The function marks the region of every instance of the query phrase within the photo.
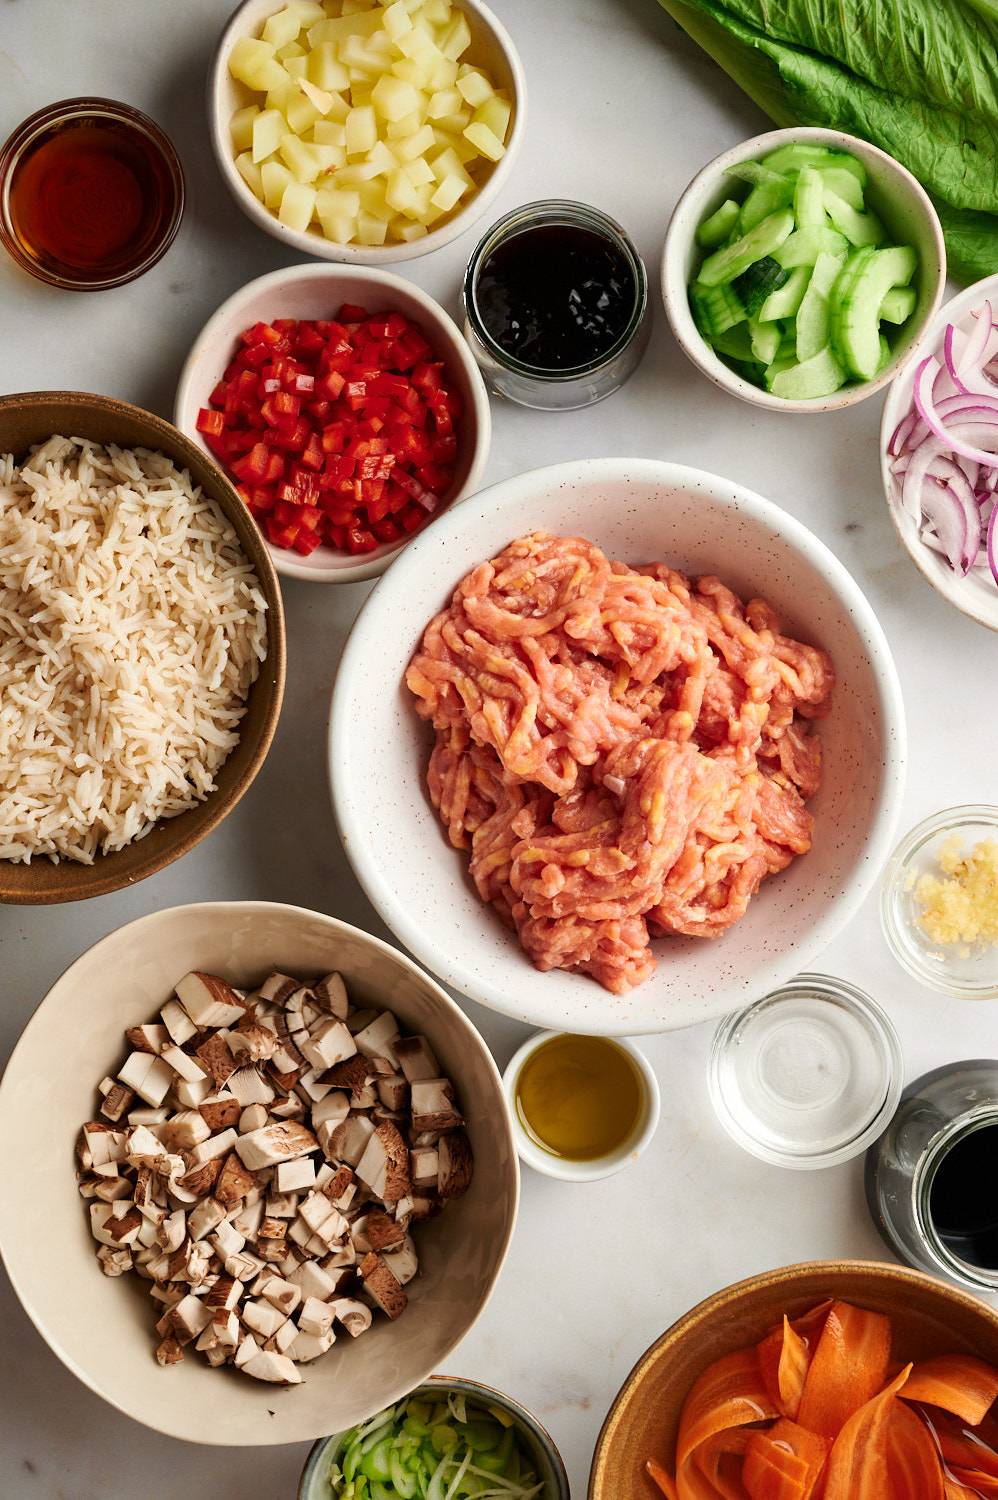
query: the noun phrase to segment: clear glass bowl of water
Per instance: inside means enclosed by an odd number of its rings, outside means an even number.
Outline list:
[[[913,978],[929,988],[961,999],[998,999],[998,944],[937,943],[921,927],[922,904],[918,897],[918,885],[922,875],[942,876],[938,858],[943,847],[955,840],[962,854],[977,845],[998,842],[998,806],[968,805],[945,809],[915,826],[897,847],[887,864],[881,889],[881,919],[885,938],[895,958]]]
[[[861,1153],[878,1136],[896,1109],[903,1085],[903,1060],[898,1036],[888,1016],[869,996],[841,979],[818,974],[803,974],[781,989],[724,1020],[715,1035],[709,1062],[709,1087],[713,1106],[724,1129],[739,1145],[764,1161],[794,1169],[810,1169],[835,1165]]]

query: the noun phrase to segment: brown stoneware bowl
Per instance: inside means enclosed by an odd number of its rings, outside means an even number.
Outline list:
[[[744,1280],[713,1295],[684,1315],[646,1351],[626,1379],[609,1412],[598,1439],[589,1481],[589,1500],[661,1500],[660,1491],[645,1474],[645,1460],[652,1456],[671,1468],[682,1405],[696,1378],[718,1358],[759,1341],[786,1311],[792,1318],[829,1297],[848,1301],[889,1316],[893,1332],[892,1360],[906,1361],[944,1353],[971,1352],[992,1363],[998,1363],[998,1312],[970,1295],[924,1274],[893,1265],[858,1261],[826,1261],[784,1267]]]
[[[217,826],[242,797],[263,763],[275,731],[283,696],[286,660],[283,606],[277,577],[266,546],[235,490],[209,456],[164,419],[116,398],[81,392],[45,391],[0,396],[0,454],[13,453],[18,459],[53,434],[88,438],[100,443],[159,450],[189,472],[194,483],[215,501],[233,527],[254,570],[267,603],[268,653],[249,695],[247,711],[240,725],[240,741],[218,773],[216,791],[195,807],[154,827],[146,836],[110,854],[98,855],[91,865],[42,857],[23,864],[0,859],[0,903],[49,904],[103,895],[147,878],[190,850]]]

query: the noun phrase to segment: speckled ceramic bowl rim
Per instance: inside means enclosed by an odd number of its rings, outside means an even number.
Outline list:
[[[844,387],[829,396],[813,400],[789,400],[775,396],[737,375],[717,356],[698,332],[688,305],[685,263],[687,249],[697,226],[692,220],[691,200],[700,188],[722,176],[729,167],[792,143],[823,145],[852,152],[861,158],[873,156],[893,174],[898,192],[906,194],[929,228],[936,252],[935,284],[930,302],[922,318],[923,328],[933,321],[940,305],[946,281],[946,253],[942,230],[935,208],[919,182],[900,162],[875,146],[848,133],[821,127],[792,127],[763,133],[736,145],[707,163],[689,183],[678,200],[667,230],[661,262],[662,297],[671,330],[687,357],[719,388],[755,406],[782,413],[814,415],[855,405],[885,387],[909,359],[909,354],[900,353],[872,380]]]
[[[473,425],[468,472],[462,487],[441,506],[440,515],[477,490],[488,459],[492,434],[490,401],[483,377],[464,337],[444,307],[413,282],[397,274],[371,266],[335,264],[320,260],[272,271],[250,281],[229,296],[212,314],[191,346],[180,373],[174,403],[174,423],[187,440],[197,444],[218,467],[199,434],[185,421],[185,408],[194,409],[193,390],[202,358],[221,341],[223,328],[238,310],[270,292],[277,294],[286,287],[320,278],[328,281],[334,296],[336,283],[346,279],[367,282],[373,290],[414,301],[424,317],[430,333],[439,344],[446,344],[449,355],[462,368],[472,396],[472,408],[462,414],[462,420]],[[316,583],[353,583],[379,576],[412,540],[406,535],[393,548],[375,557],[360,556],[353,563],[322,568],[315,561],[324,549],[311,553],[311,566],[306,566],[291,550],[275,547],[263,536],[264,544],[280,576]],[[220,375],[229,353],[217,361]]]
[[[918,1285],[939,1295],[941,1301],[954,1303],[989,1320],[998,1328],[998,1311],[979,1298],[926,1273],[888,1262],[847,1259],[796,1263],[745,1278],[708,1296],[679,1318],[644,1351],[627,1375],[612,1403],[598,1435],[592,1461],[587,1494],[590,1500],[595,1500],[605,1454],[622,1416],[622,1408],[649,1365],[662,1352],[673,1346],[690,1330],[699,1327],[737,1305],[743,1296],[758,1289],[784,1285],[791,1290],[796,1279],[822,1271],[859,1275],[874,1271],[907,1287]]]
[[[459,0],[459,6],[479,25],[491,33],[508,66],[513,85],[513,122],[505,152],[480,188],[461,211],[416,241],[379,246],[339,245],[320,236],[287,228],[260,202],[238,172],[227,134],[227,122],[221,119],[220,96],[225,88],[228,56],[235,41],[251,32],[245,15],[251,11],[261,18],[280,8],[280,0],[273,0],[265,10],[258,0],[242,0],[223,27],[209,70],[207,81],[207,109],[210,141],[220,172],[233,199],[253,223],[295,252],[355,266],[385,264],[417,258],[447,245],[467,231],[482,216],[506,184],[523,142],[527,118],[527,84],[522,62],[506,27],[481,0]]]
[[[410,1395],[417,1396],[425,1391],[436,1394],[446,1390],[457,1390],[480,1401],[500,1406],[513,1417],[517,1425],[529,1433],[546,1455],[554,1473],[556,1494],[542,1496],[540,1500],[570,1500],[570,1488],[564,1464],[553,1438],[539,1421],[528,1409],[511,1397],[480,1382],[468,1378],[433,1375],[424,1383],[414,1388]],[[318,1439],[310,1450],[300,1478],[297,1493],[297,1500],[316,1500],[310,1491],[323,1455],[343,1437],[340,1433]]]
[[[984,578],[992,587],[994,601],[990,610],[967,597],[966,580],[955,574],[943,558],[919,540],[916,526],[892,499],[893,482],[887,445],[900,419],[899,411],[903,398],[906,410],[910,404],[914,369],[923,358],[939,350],[941,333],[948,322],[957,322],[990,296],[998,314],[998,273],[967,287],[935,311],[904,363],[896,372],[884,406],[880,430],[880,457],[882,481],[888,512],[900,541],[914,564],[933,589],[964,615],[991,630],[998,632],[998,586],[987,573]]]
[[[828,546],[785,510],[733,481],[684,465],[652,459],[615,457],[574,461],[527,472],[550,491],[581,482],[598,485],[633,478],[664,488],[706,489],[717,506],[740,509],[797,548],[814,568],[823,574],[867,643],[870,669],[882,706],[885,748],[881,788],[861,870],[810,926],[809,941],[800,943],[775,967],[766,987],[775,988],[806,967],[853,917],[874,888],[894,842],[907,764],[905,714],[899,676],[881,624],[858,584]],[[396,900],[367,844],[365,819],[355,819],[338,789],[337,766],[346,765],[355,724],[348,696],[350,676],[367,671],[372,651],[366,635],[389,593],[404,600],[410,575],[436,566],[432,549],[446,545],[449,535],[461,528],[467,507],[453,508],[403,551],[359,611],[341,655],[330,704],[327,741],[327,763],[333,807],[339,833],[352,868],[368,898],[405,948],[443,981],[478,1002],[518,1020],[528,1019],[515,995],[466,966],[459,952],[438,948],[433,933],[412,920],[404,903]],[[475,513],[511,511],[519,520],[523,473],[490,486],[474,498]],[[598,1028],[577,1021],[575,1029],[610,1036],[649,1034],[674,1028],[659,1024],[643,1028],[620,1022],[610,1010],[601,1012]],[[698,1021],[724,1013],[707,1011]]]
[[[631,1166],[651,1143],[659,1124],[661,1112],[661,1090],[655,1073],[645,1054],[627,1037],[603,1038],[607,1045],[615,1046],[626,1054],[642,1081],[644,1098],[640,1121],[626,1142],[615,1151],[602,1157],[585,1160],[564,1159],[545,1150],[531,1138],[520,1119],[516,1101],[516,1090],[519,1077],[526,1062],[540,1048],[553,1039],[570,1034],[562,1031],[543,1030],[533,1033],[516,1051],[503,1072],[503,1087],[507,1102],[517,1152],[522,1162],[544,1175],[564,1181],[583,1182],[602,1180]]]

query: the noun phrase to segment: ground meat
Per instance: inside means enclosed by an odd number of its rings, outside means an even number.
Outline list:
[[[813,820],[805,805],[821,784],[820,742],[807,722],[827,712],[835,676],[825,652],[782,635],[773,609],[760,598],[743,603],[715,577],[689,580],[662,564],[634,568],[612,561],[585,539],[536,533],[519,539],[461,580],[448,607],[430,623],[406,675],[418,712],[436,731],[427,777],[430,795],[454,847],[466,850],[477,891],[513,927],[535,966],[587,972],[613,993],[624,993],[654,971],[650,935],[716,936],[742,916],[761,882],[810,848]]]

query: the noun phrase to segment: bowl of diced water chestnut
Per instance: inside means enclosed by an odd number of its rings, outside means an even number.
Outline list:
[[[487,390],[466,342],[446,312],[416,285],[381,269],[314,263],[271,272],[240,289],[217,310],[195,341],[180,376],[174,414],[175,425],[216,459],[261,529],[281,575],[316,582],[353,582],[379,575],[410,539],[442,512],[477,489],[489,452],[491,421]]]

